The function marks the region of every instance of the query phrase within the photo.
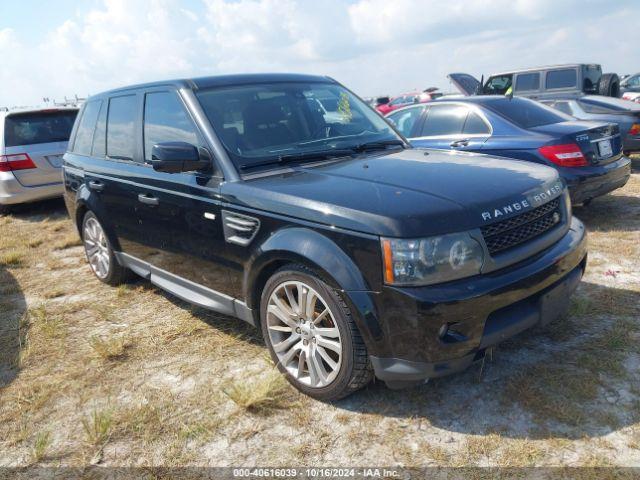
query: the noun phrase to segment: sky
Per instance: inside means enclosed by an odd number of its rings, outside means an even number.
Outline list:
[[[632,73],[640,70],[640,50],[637,39],[640,16],[640,0],[225,0],[0,0],[0,106],[37,105],[46,97],[60,101],[75,94],[84,97],[108,89],[145,81],[244,72],[295,72],[330,75],[362,96],[394,94],[436,86],[448,91],[455,90],[445,76],[452,72],[465,72],[480,76],[504,70],[549,64],[582,62],[602,64],[605,72]]]

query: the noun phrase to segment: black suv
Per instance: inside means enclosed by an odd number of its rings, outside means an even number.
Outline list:
[[[319,399],[338,399],[367,384],[374,375],[395,388],[464,369],[497,342],[560,315],[582,276],[586,262],[585,227],[572,216],[567,190],[553,168],[481,155],[412,149],[397,131],[353,93],[330,78],[304,75],[263,74],[213,77],[142,85],[115,90],[89,98],[78,117],[64,162],[67,207],[82,236],[89,263],[99,279],[113,286],[126,280],[132,271],[189,302],[259,325],[274,361],[294,386]]]

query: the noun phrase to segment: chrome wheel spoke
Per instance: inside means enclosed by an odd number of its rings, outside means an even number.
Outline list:
[[[326,318],[329,314],[330,313],[328,308],[325,308],[324,311],[319,314],[313,321],[314,324],[317,325]]]
[[[293,334],[289,336],[289,337],[277,344],[274,344],[273,347],[276,352],[282,352],[289,349],[295,342],[299,340],[299,335],[295,334]]]
[[[281,364],[286,367],[295,356],[302,348],[302,343],[298,342],[283,355],[280,360]]]
[[[339,338],[339,331],[337,327],[331,327],[327,328],[321,327],[316,327],[315,330],[316,335],[323,337],[335,338]]]
[[[330,356],[327,352],[322,346],[318,346],[316,349],[322,358],[329,366],[332,370],[335,370],[338,366],[338,365]]]
[[[287,312],[282,310],[279,305],[269,305],[268,312],[276,317],[283,323],[291,328],[295,329],[297,325],[295,321],[293,321],[291,317]]]
[[[322,347],[329,349],[339,354],[342,352],[341,345],[338,341],[329,340],[322,337],[317,337],[317,344]]]

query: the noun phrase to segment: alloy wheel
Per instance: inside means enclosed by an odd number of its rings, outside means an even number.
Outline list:
[[[332,383],[338,375],[342,361],[342,345],[340,333],[333,314],[327,303],[318,292],[305,283],[298,281],[287,281],[278,285],[270,296],[267,308],[267,325],[270,342],[279,362],[296,381],[313,388],[324,387]]]
[[[105,233],[99,222],[94,218],[88,218],[84,225],[83,238],[86,254],[92,269],[97,276],[101,279],[106,278],[109,273],[110,261],[109,249]]]

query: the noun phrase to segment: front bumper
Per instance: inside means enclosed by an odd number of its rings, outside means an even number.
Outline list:
[[[628,182],[631,174],[631,162],[627,157],[623,157],[607,165],[597,167],[593,167],[586,171],[583,169],[577,170],[576,173],[563,171],[562,175],[566,182],[569,188],[572,203],[577,204],[581,204],[592,199],[605,194],[622,187]]]
[[[371,360],[376,376],[391,385],[420,381],[461,371],[483,356],[486,349],[535,325],[548,323],[562,315],[569,304],[569,298],[579,283],[586,265],[586,233],[582,223],[573,217],[570,229],[565,236],[550,248],[519,264],[494,272],[469,279],[436,286],[411,288],[385,288],[377,300],[380,312],[388,312],[383,326],[388,348],[385,355],[373,355]],[[441,336],[443,324],[448,326],[448,334]]]
[[[11,205],[31,202],[51,198],[63,196],[64,189],[63,182],[31,187],[22,186],[11,172],[0,172],[0,205]]]

